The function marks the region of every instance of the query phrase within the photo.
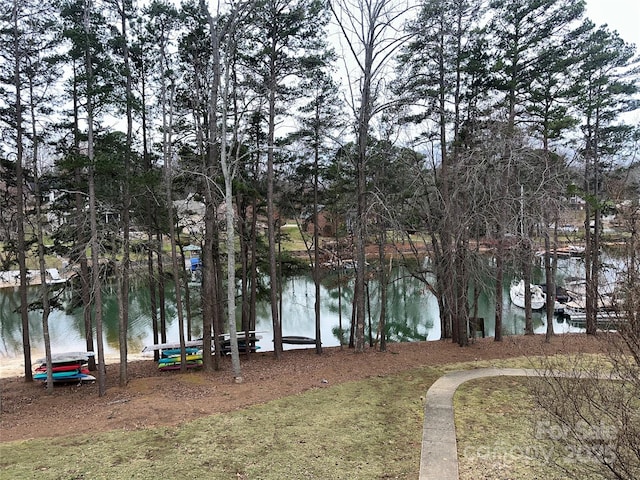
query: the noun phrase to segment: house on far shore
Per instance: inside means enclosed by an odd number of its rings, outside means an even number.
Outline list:
[[[335,237],[337,231],[340,223],[339,218],[330,212],[323,206],[319,206],[318,216],[318,220],[317,222],[319,231],[318,232],[319,236],[326,237]],[[302,222],[304,231],[309,234],[314,234],[315,225],[314,218],[315,216],[313,212],[307,212],[302,215]]]

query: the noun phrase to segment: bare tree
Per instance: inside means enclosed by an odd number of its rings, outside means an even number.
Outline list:
[[[423,223],[412,227],[427,230],[433,258],[434,283],[423,275],[418,275],[425,281],[430,282],[439,305],[442,338],[449,338],[463,346],[469,340],[466,333],[468,315],[467,296],[469,276],[467,270],[469,230],[468,219],[461,213],[466,211],[464,187],[459,184],[458,164],[464,160],[465,152],[475,140],[474,133],[478,119],[477,103],[485,92],[485,87],[480,79],[487,77],[486,41],[478,30],[479,19],[483,13],[483,3],[476,0],[431,0],[422,3],[417,17],[409,22],[405,28],[412,34],[411,40],[404,45],[400,57],[397,89],[407,110],[403,114],[407,122],[419,125],[422,130],[414,142],[421,144],[430,142],[432,174],[422,178],[433,184],[427,190],[433,193],[419,217],[424,218]]]
[[[566,478],[575,478],[633,480],[640,476],[640,418],[638,407],[640,392],[639,336],[637,302],[626,303],[619,333],[602,334],[600,338],[607,354],[601,357],[577,355],[563,360],[547,358],[542,378],[535,383],[535,398],[541,409],[537,422],[537,438],[552,443],[553,461],[566,472]]]
[[[244,17],[249,13],[254,2],[250,1],[230,5],[229,11],[224,15],[219,10],[214,17],[202,2],[200,7],[208,19],[211,54],[211,78],[208,88],[208,113],[209,117],[208,146],[209,155],[206,164],[206,190],[210,196],[213,178],[209,176],[214,166],[220,168],[224,179],[224,191],[226,236],[225,247],[227,259],[227,327],[229,332],[233,375],[237,384],[242,382],[236,321],[236,284],[235,221],[233,185],[242,152],[239,130],[244,112],[237,101],[237,83],[235,66],[238,26],[242,24]],[[211,211],[208,216],[207,229],[211,229],[215,218],[215,212]],[[222,348],[217,334],[215,339],[216,357],[220,356]],[[249,332],[245,331],[245,340],[247,346],[250,341]],[[229,120],[233,118],[233,126],[229,126]],[[208,205],[206,209],[213,209],[215,205]]]
[[[355,78],[348,78],[357,149],[356,162],[356,182],[357,210],[354,225],[356,279],[354,304],[355,310],[355,350],[361,353],[365,347],[365,298],[367,218],[367,180],[368,146],[371,124],[375,115],[388,107],[380,97],[384,84],[386,70],[389,66],[389,60],[406,39],[405,35],[399,34],[399,25],[410,6],[405,2],[394,0],[365,0],[359,1],[339,0],[330,4],[350,58],[347,62],[348,71],[354,72]]]
[[[236,45],[234,33],[239,22],[239,16],[244,14],[250,9],[251,1],[246,4],[237,5],[232,10],[224,30],[226,42],[221,52],[214,53],[214,57],[218,59],[217,55],[224,53],[226,59],[215,62],[213,67],[216,72],[214,78],[221,82],[222,89],[220,102],[221,106],[220,162],[224,180],[227,268],[227,325],[229,329],[233,376],[236,383],[242,383],[236,322],[236,283],[235,226],[233,184],[237,169],[241,148],[238,132],[241,115],[237,110],[238,104],[234,103],[230,105],[230,101],[237,97],[230,92],[236,85],[232,81],[233,60],[235,56]],[[228,144],[228,123],[230,107],[234,109],[234,120],[231,145],[235,152],[229,150]],[[250,335],[245,331],[245,345],[250,343]],[[213,21],[210,15],[210,22],[212,34],[218,30],[213,28]],[[219,88],[215,86],[214,91],[218,92]]]

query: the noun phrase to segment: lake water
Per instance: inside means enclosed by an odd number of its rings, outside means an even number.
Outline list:
[[[440,327],[437,300],[422,284],[397,267],[393,272],[395,280],[390,283],[388,291],[387,320],[390,341],[440,340]],[[283,335],[315,337],[314,298],[314,284],[310,275],[297,275],[284,280],[282,318]],[[19,296],[17,289],[2,289],[0,293],[0,359],[22,356],[21,322],[18,310]],[[71,311],[53,310],[49,319],[52,352],[85,350],[83,312],[79,308]],[[130,323],[128,335],[130,353],[139,353],[145,346],[153,344],[149,293],[143,282],[133,286],[130,295]],[[339,340],[335,333],[340,323],[337,274],[330,274],[323,278],[321,292],[321,336],[323,346],[339,346]],[[118,354],[118,341],[117,301],[114,289],[106,286],[103,298],[105,354]],[[504,286],[503,334],[521,334],[524,330],[524,311],[510,303],[509,296],[510,279],[506,277]],[[273,350],[270,306],[267,300],[257,305],[257,329],[262,337],[258,344],[260,351]],[[486,336],[494,336],[495,307],[493,291],[482,293],[479,299],[479,316],[485,318]],[[31,311],[30,316],[30,335],[33,356],[43,356],[41,311]],[[167,341],[176,343],[179,339],[173,288],[167,286]],[[353,290],[353,278],[342,278],[342,328],[349,331]],[[372,329],[375,338],[379,309],[379,284],[370,280],[369,287]],[[580,258],[561,259],[558,274],[559,281],[566,277],[579,275],[582,269]],[[546,321],[541,312],[534,312],[533,319],[536,333],[545,333]],[[554,330],[558,332],[581,331],[565,322],[554,320]],[[192,338],[201,338],[201,317],[193,315]],[[190,288],[194,313],[199,311],[199,287]],[[28,293],[35,297],[38,293],[35,287]],[[310,347],[285,345],[285,349]],[[63,292],[63,298],[69,299],[70,292]]]

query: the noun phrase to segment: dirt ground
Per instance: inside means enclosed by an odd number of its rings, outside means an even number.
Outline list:
[[[324,388],[345,382],[397,372],[421,366],[507,358],[529,355],[581,352],[592,353],[605,350],[605,345],[597,338],[576,334],[555,337],[550,344],[545,343],[543,336],[506,337],[502,342],[494,342],[493,338],[482,339],[465,348],[444,341],[391,344],[385,353],[370,349],[359,355],[348,349],[330,348],[317,355],[314,349],[285,351],[282,359],[277,361],[271,352],[253,354],[241,359],[243,384],[233,383],[229,358],[223,360],[223,369],[216,372],[160,372],[152,359],[129,362],[129,383],[124,389],[118,386],[119,365],[115,362],[107,365],[107,394],[99,398],[97,384],[56,386],[53,393],[48,395],[42,382],[27,383],[20,375],[0,379],[1,414],[0,419],[0,441],[5,441],[106,431],[114,429],[132,430],[163,425],[174,425],[213,413],[229,411],[318,388]]]

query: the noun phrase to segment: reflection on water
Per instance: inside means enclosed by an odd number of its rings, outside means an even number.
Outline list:
[[[388,287],[387,304],[387,322],[390,341],[436,340],[440,338],[440,326],[437,301],[421,282],[407,274],[401,268],[395,268]],[[315,337],[314,286],[311,275],[298,275],[283,280],[282,323],[283,335]],[[344,331],[350,328],[353,293],[353,279],[343,276],[339,289],[337,274],[329,274],[323,278],[321,292],[321,336],[323,346],[338,346],[340,341],[335,334],[341,322]],[[132,286],[130,297],[130,312],[128,338],[130,352],[137,353],[145,346],[153,343],[149,290],[142,282]],[[22,355],[21,324],[19,309],[19,292],[14,289],[0,290],[0,358]],[[62,351],[85,350],[84,325],[81,307],[70,311],[54,310],[49,319],[52,350],[56,352]],[[115,289],[106,286],[103,298],[105,354],[118,353],[118,309]],[[503,334],[521,334],[524,330],[524,311],[510,304],[508,290],[511,279],[504,278]],[[261,301],[257,307],[257,329],[262,337],[257,346],[263,351],[274,348],[269,301]],[[493,291],[483,291],[479,297],[478,316],[485,319],[486,334],[491,337],[495,334],[494,322],[495,308]],[[167,340],[176,343],[179,339],[175,304],[175,293],[172,284],[166,284]],[[377,328],[380,311],[378,281],[369,280],[370,310],[367,314],[367,335],[370,321],[373,337],[377,339]],[[33,310],[29,314],[32,353],[39,356],[43,352],[41,312]],[[192,313],[192,339],[201,337],[199,287],[191,287]],[[581,259],[562,259],[558,273],[558,279],[581,275]],[[541,312],[534,312],[533,316],[535,332],[542,333],[546,330],[546,320]],[[565,323],[554,321],[555,332],[579,331]],[[71,291],[62,292],[63,303],[71,304]],[[37,298],[38,288],[29,290],[30,302]],[[309,347],[288,345],[284,348],[307,348]],[[492,285],[493,280],[487,279],[487,284]]]

